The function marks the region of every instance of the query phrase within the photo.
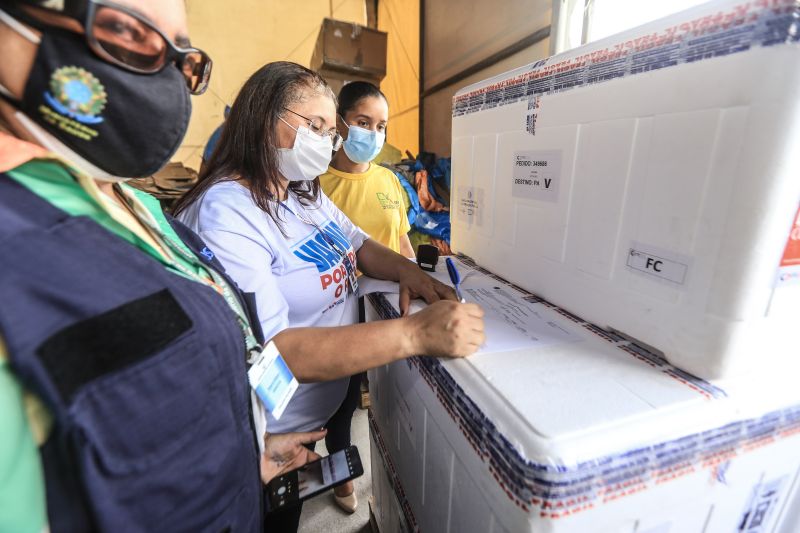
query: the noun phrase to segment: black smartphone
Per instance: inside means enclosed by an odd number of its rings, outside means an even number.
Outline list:
[[[289,507],[362,475],[363,469],[357,446],[351,446],[345,449],[312,462],[273,479],[267,486],[267,495],[270,505],[270,512]]]

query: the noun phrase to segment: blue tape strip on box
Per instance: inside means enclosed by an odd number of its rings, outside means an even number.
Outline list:
[[[669,441],[592,459],[573,465],[535,462],[523,457],[465,392],[436,358],[414,357],[409,360],[432,390],[476,453],[488,467],[499,486],[516,505],[526,512],[537,506],[541,518],[555,518],[576,513],[694,472],[700,468],[716,468],[740,453],[782,437],[791,437],[800,434],[800,406],[773,412],[758,418],[738,421],[706,431]],[[662,358],[575,317],[586,328],[650,365],[655,366],[709,399],[723,397],[726,393],[713,385],[672,367]],[[399,313],[382,294],[371,294],[368,298],[382,319],[398,318]],[[460,256],[460,260],[488,275],[492,275],[464,256]],[[496,276],[492,276],[499,281],[506,281]],[[539,300],[557,310],[555,306]]]
[[[522,101],[529,100],[529,110],[539,108],[538,97],[645,72],[747,51],[753,48],[800,42],[800,5],[794,0],[760,0],[736,5],[727,11],[704,16],[692,21],[685,21],[649,35],[642,35],[599,50],[594,50],[581,54],[580,50],[557,55],[532,64],[529,71],[453,98],[452,117],[458,117]],[[535,133],[535,114],[528,117],[527,129],[531,133]]]
[[[368,418],[370,429],[370,434],[376,447],[379,452],[379,457],[382,463],[391,483],[393,491],[398,500],[409,530],[418,533],[420,530],[411,506],[406,496],[395,467],[386,446],[378,426],[375,421],[371,409],[368,412]]]

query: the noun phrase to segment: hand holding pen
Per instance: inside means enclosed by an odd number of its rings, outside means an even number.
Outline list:
[[[462,294],[460,287],[461,281],[460,275],[453,261],[450,257],[446,257],[446,264],[449,276],[451,280],[458,299],[462,303],[466,303],[466,301]]]

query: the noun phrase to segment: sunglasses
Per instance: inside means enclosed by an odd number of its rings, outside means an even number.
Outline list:
[[[124,6],[103,0],[90,0],[87,6],[83,25],[89,47],[103,59],[122,68],[136,73],[151,74],[159,72],[171,63],[175,64],[184,76],[188,90],[195,95],[203,94],[208,87],[212,66],[212,60],[204,51],[193,47],[184,48],[176,46],[169,37],[138,13]]]

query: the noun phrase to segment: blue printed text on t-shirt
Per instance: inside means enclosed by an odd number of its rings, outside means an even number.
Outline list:
[[[347,271],[342,257],[336,249],[345,251],[354,269],[356,264],[356,256],[351,243],[337,224],[332,221],[327,221],[321,228],[299,243],[292,246],[292,253],[301,260],[314,264],[320,274],[320,279],[322,290],[326,290],[335,284],[335,298],[341,296],[344,292],[347,279]],[[324,236],[319,232],[324,232]],[[335,249],[331,242],[335,245]]]

